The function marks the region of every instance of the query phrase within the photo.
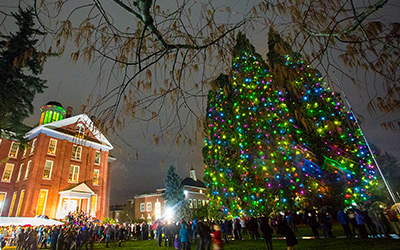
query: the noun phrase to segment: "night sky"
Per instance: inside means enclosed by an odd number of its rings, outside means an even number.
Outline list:
[[[112,135],[106,136],[115,147],[111,154],[118,159],[112,164],[111,189],[111,204],[121,203],[137,194],[155,192],[157,188],[161,188],[164,184],[163,180],[165,172],[170,165],[175,165],[182,179],[188,176],[191,167],[195,168],[198,178],[203,179],[203,163],[201,151],[203,144],[201,137],[197,146],[177,145],[173,142],[168,142],[155,146],[151,135],[159,130],[155,123],[145,124],[131,121],[124,130],[118,131],[118,136]],[[40,112],[40,107],[49,101],[59,101],[66,109],[69,105],[74,108],[73,115],[80,114],[82,105],[86,103],[89,95],[97,95],[101,90],[102,79],[98,80],[99,72],[97,65],[90,66],[81,62],[72,63],[70,59],[71,49],[67,48],[65,54],[60,57],[51,58],[45,63],[42,78],[47,80],[47,88],[43,94],[37,95],[34,101],[35,113],[26,122],[29,126],[34,126],[39,122]],[[400,150],[400,133],[386,131],[380,127],[380,123],[394,117],[400,118],[400,114],[383,115],[379,114],[370,115],[365,107],[368,100],[366,92],[361,91],[349,82],[342,82],[346,94],[356,113],[363,116],[362,128],[369,142],[397,157]],[[247,36],[256,48],[257,52],[263,55],[267,54],[266,33],[262,35],[251,33]],[[7,0],[0,4],[0,9],[16,11],[16,8],[7,8],[13,6],[14,1]],[[11,24],[7,24],[8,31],[12,30],[14,21],[10,19]],[[138,160],[136,156],[136,149],[138,153]],[[394,7],[389,4],[387,8]],[[120,138],[124,138],[125,144]],[[4,32],[4,26],[1,31]]]

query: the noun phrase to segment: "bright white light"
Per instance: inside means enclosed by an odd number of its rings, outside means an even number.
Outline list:
[[[166,219],[172,219],[173,215],[173,209],[171,208],[167,208],[165,214]]]
[[[184,194],[187,195],[188,193],[188,191],[186,190],[184,190]]]

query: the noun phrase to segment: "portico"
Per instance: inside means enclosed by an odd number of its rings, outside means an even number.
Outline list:
[[[64,189],[59,192],[59,202],[57,210],[57,214],[56,218],[61,219],[68,215],[69,212],[81,211],[81,210],[89,214],[95,218],[97,206],[97,196],[83,181],[82,183],[74,184]]]

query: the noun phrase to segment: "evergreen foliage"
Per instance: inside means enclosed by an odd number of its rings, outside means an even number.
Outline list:
[[[209,91],[207,115],[205,125],[206,145],[203,149],[205,167],[205,178],[211,205],[219,213],[219,217],[266,213],[275,210],[295,210],[302,207],[330,205],[335,206],[349,205],[355,202],[361,203],[371,198],[371,192],[377,185],[374,166],[365,142],[353,116],[344,106],[342,100],[325,85],[319,72],[303,64],[298,55],[290,50],[290,46],[280,38],[279,34],[270,30],[268,61],[272,67],[268,66],[243,35],[239,34],[234,52],[231,76],[220,76],[216,81],[220,87],[217,91]]]
[[[371,150],[373,151],[380,168],[395,195],[398,195],[400,192],[400,174],[399,167],[400,167],[399,163],[398,158],[392,155],[387,152],[383,152],[380,148],[373,144],[371,144]],[[384,201],[387,203],[391,203],[393,202],[385,197],[386,191],[386,186],[382,181],[380,184],[381,193],[382,197],[376,200]]]
[[[1,71],[0,84],[1,88],[0,95],[0,129],[20,135],[24,134],[28,128],[23,124],[23,120],[31,114],[33,114],[34,109],[32,102],[37,93],[42,93],[45,87],[45,81],[37,76],[42,72],[44,62],[46,58],[46,54],[38,51],[35,47],[38,41],[37,36],[45,34],[34,27],[35,25],[33,17],[34,15],[33,9],[21,10],[20,8],[18,13],[13,13],[13,16],[16,20],[19,30],[14,34],[7,35],[0,37],[0,73]]]
[[[176,219],[188,218],[189,214],[189,206],[185,199],[184,188],[183,190],[182,180],[176,171],[176,169],[172,164],[167,171],[166,175],[164,179],[165,185],[165,193],[163,194],[163,198],[165,201],[164,206],[167,210],[167,208],[172,208],[174,217]]]

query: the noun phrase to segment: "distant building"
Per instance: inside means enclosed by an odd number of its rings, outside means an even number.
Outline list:
[[[109,216],[107,217],[112,218],[117,222],[119,222],[119,220],[123,211],[125,205],[117,204],[118,205],[114,205],[110,206],[109,212]]]
[[[118,205],[120,204],[110,206],[109,212],[109,216],[108,217],[112,218],[117,222],[121,223],[128,222],[132,222],[135,218],[133,217],[134,209],[134,201],[133,199],[129,199],[125,204],[121,205]]]
[[[42,112],[39,125],[28,132],[25,136],[28,141],[29,147],[21,150],[18,142],[4,138],[0,138],[0,158],[1,162],[0,169],[1,178],[0,183],[0,216],[12,216],[31,217],[37,215],[46,215],[52,218],[62,218],[70,212],[83,210],[100,219],[108,215],[109,201],[109,191],[110,185],[109,180],[110,168],[109,163],[115,159],[108,154],[113,147],[105,137],[94,125],[92,121],[86,114],[71,116],[73,108],[69,107],[66,112],[59,102],[49,102],[41,108]]]
[[[152,194],[147,194],[136,196],[134,197],[135,211],[135,219],[146,219],[150,221],[154,221],[162,217],[165,211],[164,204],[164,200],[161,195],[165,192],[165,188],[160,188],[162,189],[157,189],[157,192]],[[206,192],[206,187],[204,183],[196,178],[196,174],[193,168],[190,171],[190,177],[185,178],[182,182],[185,195],[185,199],[189,202],[189,208],[194,212],[198,210],[208,202],[205,192]]]

